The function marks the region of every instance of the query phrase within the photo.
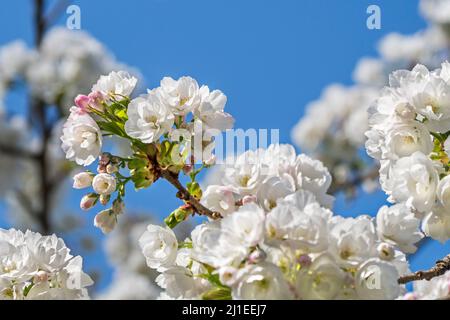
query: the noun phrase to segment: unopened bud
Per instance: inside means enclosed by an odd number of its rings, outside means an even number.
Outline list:
[[[172,212],[169,216],[164,219],[164,221],[168,227],[172,229],[177,225],[185,220],[189,215],[193,213],[193,208],[189,205],[183,205],[177,209]]]
[[[104,111],[104,107],[103,104],[105,99],[104,95],[101,92],[97,91],[93,91],[95,92],[91,92],[88,96],[89,100],[89,105],[90,107],[99,111],[102,112]]]
[[[111,197],[110,194],[102,194],[101,196],[100,194],[99,200],[102,205],[106,205],[110,200]]]
[[[125,206],[123,201],[118,199],[117,199],[115,200],[114,200],[112,209],[115,214],[118,215],[123,213]]]
[[[75,99],[75,105],[85,112],[88,112],[89,101],[90,101],[89,97],[85,95],[78,95]]]
[[[91,173],[87,172],[82,172],[77,174],[73,177],[74,182],[73,183],[73,188],[78,189],[82,189],[92,186],[93,176]]]
[[[92,193],[85,195],[81,200],[80,204],[80,208],[85,211],[91,209],[96,203],[98,201],[99,195],[94,193]]]
[[[312,261],[310,256],[306,254],[302,254],[298,259],[298,263],[302,266],[300,267],[309,267],[311,265]]]
[[[382,243],[378,245],[377,249],[379,256],[380,259],[389,261],[393,259],[395,255],[395,251],[392,245],[391,245],[387,243]]]
[[[106,167],[106,172],[110,174],[114,173],[118,171],[118,167],[115,165],[110,163],[110,165],[109,163]]]
[[[106,234],[111,232],[115,227],[117,223],[117,217],[115,213],[110,209],[109,209],[102,211],[96,215],[94,221],[94,225],[102,230],[102,232]]]

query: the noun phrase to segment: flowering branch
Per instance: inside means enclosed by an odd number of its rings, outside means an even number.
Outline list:
[[[398,284],[405,284],[409,282],[421,280],[425,280],[429,281],[434,278],[440,276],[444,274],[450,270],[450,254],[442,259],[437,261],[435,266],[429,270],[423,271],[418,271],[414,273],[403,276],[398,279]]]
[[[200,203],[196,198],[191,195],[187,189],[183,186],[179,180],[177,175],[167,170],[163,170],[161,173],[161,176],[175,187],[179,192],[178,194],[179,198],[183,200],[191,206],[197,213],[201,215],[206,216],[212,219],[217,219],[221,218],[220,213],[211,211]]]

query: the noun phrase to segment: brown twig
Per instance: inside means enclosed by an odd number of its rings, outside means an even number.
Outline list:
[[[405,284],[412,281],[424,280],[428,281],[436,277],[440,276],[444,274],[450,270],[450,254],[442,259],[437,261],[435,266],[429,270],[423,271],[418,271],[414,273],[400,277],[397,282],[400,284]]]
[[[170,183],[178,190],[181,197],[185,202],[192,206],[195,211],[200,215],[206,216],[212,219],[217,219],[222,218],[220,214],[212,211],[201,204],[196,198],[191,195],[187,189],[183,186],[179,180],[177,175],[167,170],[161,170],[161,177],[168,181]]]
[[[15,157],[26,159],[36,160],[38,157],[38,155],[34,153],[24,149],[19,148],[15,146],[11,146],[5,145],[0,144],[0,154],[4,154]]]

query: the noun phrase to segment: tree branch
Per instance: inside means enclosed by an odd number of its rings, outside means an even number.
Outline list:
[[[22,149],[15,146],[11,146],[0,144],[0,153],[20,158],[35,160],[38,159],[38,155],[27,150]]]
[[[44,102],[38,99],[34,98],[31,103],[31,108],[32,112],[36,112],[41,131],[42,147],[37,159],[39,170],[39,175],[41,190],[41,201],[39,210],[36,213],[38,221],[40,221],[42,232],[46,234],[51,230],[50,222],[50,197],[48,176],[47,149],[47,145],[51,134],[51,130],[47,125],[46,106]],[[35,43],[36,49],[40,48],[44,36],[46,25],[44,14],[45,5],[44,0],[35,0],[34,25],[35,23]]]
[[[412,281],[424,280],[428,281],[436,277],[440,276],[444,274],[450,270],[450,254],[440,260],[438,260],[433,268],[425,271],[418,271],[412,274],[406,275],[399,278],[398,281],[399,284],[405,284]]]
[[[196,198],[191,195],[187,189],[183,186],[179,180],[177,175],[171,172],[166,170],[161,170],[161,176],[170,183],[178,190],[180,195],[182,199],[192,206],[197,213],[201,215],[206,216],[212,219],[218,219],[222,217],[218,212],[214,212],[210,210],[201,204]]]

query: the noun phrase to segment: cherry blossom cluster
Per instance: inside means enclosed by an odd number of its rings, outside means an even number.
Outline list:
[[[380,183],[383,189],[389,196],[388,200],[393,203],[397,203],[413,213],[416,218],[422,219],[422,229],[425,234],[437,240],[444,242],[450,238],[450,189],[449,162],[450,142],[448,138],[450,131],[450,63],[444,62],[441,69],[430,72],[424,65],[417,65],[412,71],[402,70],[393,73],[390,78],[390,86],[385,88],[376,102],[370,109],[370,129],[367,133],[366,149],[369,155],[381,162]]]
[[[446,0],[421,0],[420,7],[421,11],[426,18],[432,22],[442,27],[447,31],[450,31],[448,28],[450,23],[450,14],[449,16],[450,8],[450,1]]]
[[[323,161],[333,175],[333,190],[353,191],[344,188],[348,185],[361,184],[367,192],[374,189],[376,178],[375,174],[377,163],[361,156],[365,139],[364,133],[368,127],[368,121],[367,110],[382,88],[388,84],[389,74],[398,69],[411,69],[417,64],[422,64],[431,69],[438,68],[442,61],[449,58],[450,31],[450,19],[450,0],[422,0],[420,4],[421,12],[430,23],[428,28],[411,35],[405,35],[394,32],[385,36],[378,44],[379,57],[363,57],[357,64],[353,73],[353,77],[355,84],[349,87],[333,84],[324,90],[320,99],[309,104],[306,109],[306,113],[292,130],[292,141],[305,152]]]
[[[17,81],[25,81],[31,88],[33,95],[50,104],[67,105],[80,92],[88,90],[90,85],[95,82],[99,75],[107,73],[115,69],[125,69],[124,65],[119,64],[103,45],[83,31],[73,31],[66,28],[55,28],[47,32],[39,49],[35,50],[28,49],[25,43],[21,41],[15,41],[0,48],[0,89],[0,96],[11,85]]]
[[[112,195],[116,194],[111,208],[101,211],[95,218],[95,225],[101,228],[103,232],[108,233],[116,226],[118,216],[123,212],[123,199],[127,183],[132,182],[136,189],[147,188],[162,176],[180,190],[180,198],[187,203],[168,217],[175,225],[192,213],[203,214],[202,207],[197,202],[202,192],[195,178],[202,169],[211,165],[214,160],[213,156],[197,159],[191,151],[196,142],[205,147],[215,144],[212,137],[205,136],[203,132],[210,129],[219,131],[231,128],[234,121],[233,117],[224,111],[226,96],[219,90],[212,91],[206,86],[199,86],[196,80],[189,77],[182,77],[177,80],[167,77],[161,80],[161,86],[133,99],[131,95],[137,83],[137,79],[125,72],[121,71],[101,76],[88,95],[78,95],[75,100],[75,104],[63,128],[62,145],[66,158],[84,166],[90,165],[98,158],[97,173],[88,171],[77,174],[74,178],[74,188],[81,189],[92,187],[94,192],[87,194],[81,201],[81,208],[87,210],[91,208],[99,201],[103,206],[110,202]],[[125,157],[115,156],[102,150],[104,136],[118,137],[126,140],[131,147],[132,155]],[[180,173],[186,174],[191,180],[185,190],[179,182],[178,177]],[[201,128],[200,135],[196,135],[195,128]],[[200,161],[200,168],[195,166]],[[128,169],[128,174],[123,173]]]
[[[0,229],[0,300],[12,300],[73,299],[85,299],[89,298],[86,288],[93,283],[89,276],[82,271],[82,258],[79,256],[73,257],[63,240],[54,236],[45,236],[29,231],[25,233],[14,229],[6,230]]]
[[[363,215],[356,218],[345,218],[335,215],[325,206],[330,205],[330,197],[326,193],[331,181],[330,174],[320,162],[303,155],[297,156],[290,145],[272,145],[267,149],[247,152],[238,157],[235,163],[223,171],[223,185],[212,185],[207,188],[202,199],[205,204],[221,212],[223,219],[208,221],[197,226],[188,238],[178,240],[171,228],[154,225],[149,225],[139,241],[148,266],[161,273],[155,281],[165,290],[161,295],[161,299],[374,299],[394,299],[404,293],[404,288],[397,283],[398,277],[408,271],[408,264],[400,247],[407,249],[422,236],[415,234],[389,234],[385,231],[396,232],[392,228],[414,227],[409,216],[398,225],[396,218],[403,209],[383,209],[377,220]]]
[[[352,168],[362,168],[365,164],[362,158],[354,155],[365,141],[364,132],[368,129],[367,116],[367,107],[377,96],[378,90],[371,87],[345,87],[334,83],[325,89],[320,99],[309,104],[306,108],[306,112],[294,128],[292,132],[292,138],[295,144],[301,147],[303,151],[322,160],[328,167],[332,168],[335,181],[346,181],[351,178]]]
[[[30,49],[23,41],[17,40],[0,47],[0,144],[2,148],[11,149],[12,153],[2,151],[0,159],[0,180],[9,182],[0,185],[0,196],[4,196],[8,204],[8,209],[16,224],[28,228],[36,227],[36,214],[43,206],[40,177],[39,173],[40,166],[34,156],[45,150],[46,160],[47,181],[60,181],[71,168],[64,160],[59,141],[62,127],[57,119],[66,115],[68,110],[67,106],[79,92],[87,91],[100,75],[119,68],[128,70],[129,68],[118,62],[104,46],[86,32],[59,27],[55,27],[46,32],[38,49]],[[52,117],[46,117],[50,137],[44,142],[42,136],[37,134],[42,129],[36,116],[28,118],[19,112],[17,106],[7,106],[3,101],[10,93],[25,88],[30,90],[30,105],[35,104],[31,101],[42,101],[46,103],[45,109],[52,113]],[[62,204],[56,200],[61,196],[61,188],[54,187],[52,193],[48,195],[50,204],[48,210],[52,211]],[[56,117],[54,110],[55,105],[58,111]],[[30,112],[36,113],[36,111],[30,107]],[[21,153],[14,152],[17,148]]]

